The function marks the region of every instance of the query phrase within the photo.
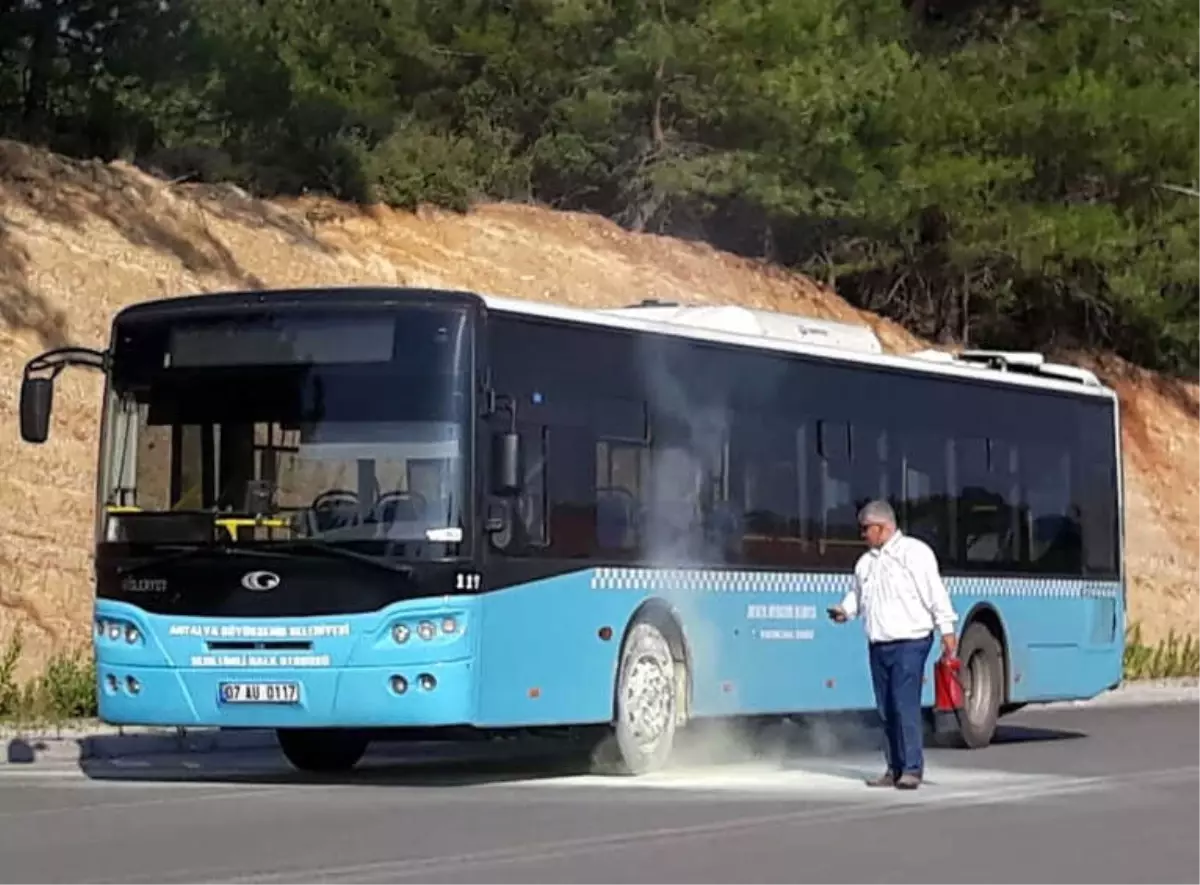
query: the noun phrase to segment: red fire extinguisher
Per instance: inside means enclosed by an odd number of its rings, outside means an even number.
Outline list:
[[[964,703],[964,696],[960,677],[961,661],[956,657],[942,657],[935,663],[935,710],[940,713],[954,713],[961,709]]]
[[[961,661],[956,657],[941,657],[934,665],[934,693],[933,726],[936,734],[950,734],[958,728],[959,711],[964,707],[964,694],[960,677]]]

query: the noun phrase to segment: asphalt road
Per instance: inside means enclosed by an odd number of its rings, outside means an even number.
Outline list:
[[[1009,718],[996,744],[982,751],[930,750],[926,785],[916,793],[867,789],[859,778],[878,772],[878,761],[847,735],[823,729],[782,743],[770,734],[757,745],[758,759],[706,739],[692,747],[686,765],[648,780],[591,776],[560,760],[413,760],[396,754],[374,756],[364,770],[336,780],[295,777],[274,754],[129,760],[81,769],[67,764],[0,767],[0,878],[23,882],[342,881],[355,882],[798,882],[813,881],[894,882],[1200,882],[1199,718],[1195,703],[1165,706],[1031,712]]]

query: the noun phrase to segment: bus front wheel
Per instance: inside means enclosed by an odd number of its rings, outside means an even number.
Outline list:
[[[615,706],[615,723],[600,747],[599,760],[603,767],[617,773],[640,775],[663,768],[670,758],[675,741],[680,681],[677,671],[681,664],[675,660],[669,641],[657,625],[648,621],[638,621],[631,629],[622,650],[617,679]]]
[[[349,771],[357,764],[365,753],[369,743],[368,737],[355,731],[335,729],[277,729],[277,740],[284,755],[291,765],[300,771],[328,773]]]

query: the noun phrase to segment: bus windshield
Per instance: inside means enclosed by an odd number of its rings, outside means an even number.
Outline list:
[[[351,547],[361,553],[414,558],[463,556],[469,447],[470,347],[466,312],[447,308],[402,307],[388,312],[320,315],[313,312],[145,322],[117,330],[106,410],[100,543],[145,545],[220,540],[267,544],[304,538]]]

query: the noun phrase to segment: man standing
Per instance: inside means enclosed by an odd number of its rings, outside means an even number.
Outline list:
[[[829,609],[830,618],[840,624],[853,617],[862,617],[869,647],[869,660],[877,707],[883,726],[888,770],[881,776],[866,782],[871,786],[917,789],[923,777],[923,734],[921,714],[922,676],[935,629],[940,633],[943,657],[953,657],[956,649],[955,626],[957,618],[940,575],[936,555],[927,544],[898,530],[894,511],[886,501],[878,500],[866,504],[859,513],[859,526],[868,548],[855,565],[854,586],[840,604]]]

